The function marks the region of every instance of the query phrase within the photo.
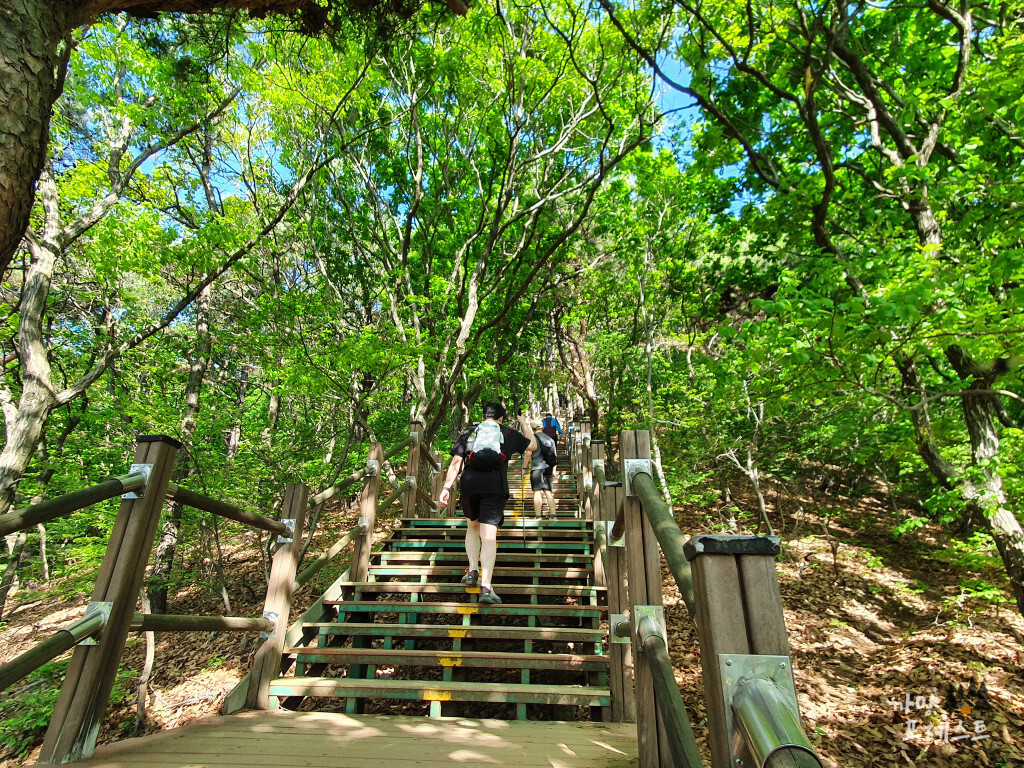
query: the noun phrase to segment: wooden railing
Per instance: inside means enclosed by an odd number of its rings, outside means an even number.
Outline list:
[[[633,720],[635,708],[641,768],[660,766],[702,766],[703,762],[670,663],[662,602],[660,558],[663,554],[691,617],[697,622],[713,768],[753,765],[765,768],[818,768],[822,765],[801,727],[774,559],[778,551],[778,539],[753,536],[697,536],[687,541],[657,488],[652,472],[649,432],[624,430],[619,437],[619,457],[626,487],[606,481],[604,443],[590,439],[590,426],[584,421],[569,431],[570,464],[581,490],[580,516],[595,521],[596,579],[607,588],[610,614],[612,715],[615,721]]]
[[[324,614],[323,601],[337,598],[330,587],[297,622],[289,626],[293,594],[350,545],[353,549],[351,566],[337,581],[357,581],[366,579],[376,514],[402,496],[413,514],[435,514],[433,503],[425,504],[414,480],[402,483],[391,499],[378,505],[380,469],[384,462],[409,448],[407,478],[433,477],[440,460],[421,443],[414,424],[409,437],[386,453],[378,443],[371,444],[365,467],[311,498],[307,486],[296,482],[286,487],[280,520],[260,515],[172,484],[169,479],[181,443],[162,435],[139,436],[131,473],[0,517],[0,536],[34,526],[119,495],[124,495],[85,617],[0,667],[0,691],[71,648],[76,646],[44,740],[39,764],[60,764],[92,754],[129,631],[257,631],[261,634],[252,669],[226,699],[224,710],[230,712],[244,707],[268,709],[270,681],[280,674],[283,648],[300,640],[302,622],[319,621]],[[165,498],[278,535],[262,617],[144,615],[134,612]],[[306,513],[362,480],[359,524],[298,573]]]

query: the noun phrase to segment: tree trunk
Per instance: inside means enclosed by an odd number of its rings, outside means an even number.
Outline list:
[[[953,345],[946,350],[947,357],[961,378],[967,381],[971,391],[977,393],[961,395],[962,408],[972,447],[972,462],[979,473],[963,482],[962,494],[969,505],[986,524],[1004,564],[1019,611],[1024,615],[1024,528],[1012,510],[1008,508],[1001,475],[997,471],[1000,440],[997,424],[998,412],[998,395],[990,390],[995,379],[994,366],[980,367],[958,346]]]
[[[191,363],[186,390],[186,412],[182,422],[181,441],[187,446],[196,428],[201,402],[201,392],[212,351],[210,320],[212,300],[212,285],[202,292],[197,299],[196,330],[197,340],[195,357]],[[167,613],[168,581],[172,570],[180,528],[183,509],[179,502],[171,502],[167,515],[162,524],[155,554],[155,560],[150,580],[149,597],[153,614],[163,614]],[[181,483],[190,476],[190,466],[195,462],[190,450],[189,462],[180,462],[172,475],[174,482]]]
[[[0,5],[0,275],[6,270],[18,248],[27,227],[34,200],[35,186],[45,162],[53,106],[63,87],[67,52],[59,52],[60,44],[72,30],[84,21],[80,8],[85,3],[55,2],[48,0],[4,0]]]
[[[0,581],[0,618],[2,618],[7,597],[14,583],[19,564],[24,551],[27,539],[25,530],[12,535],[14,536],[3,577]]]

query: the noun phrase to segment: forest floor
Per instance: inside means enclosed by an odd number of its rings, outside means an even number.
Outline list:
[[[1024,768],[1024,622],[1009,601],[1005,574],[993,552],[979,551],[954,541],[938,527],[926,526],[897,540],[891,534],[896,511],[881,493],[854,498],[830,497],[828,520],[803,514],[802,508],[822,508],[811,499],[787,500],[782,535],[784,550],[778,570],[800,703],[807,733],[830,768],[900,766]],[[100,737],[101,743],[178,726],[217,713],[227,693],[247,671],[258,638],[253,635],[191,633],[156,636],[154,667],[144,724],[136,723],[135,689],[147,648],[143,636],[131,636],[116,684],[114,702]],[[52,694],[64,666],[58,661],[49,680],[41,676],[0,696],[0,768],[33,764],[46,722],[30,704]],[[0,662],[7,661],[84,613],[88,596],[38,599],[18,604],[17,594],[10,604],[9,621],[0,626]],[[697,637],[672,579],[665,571],[664,592],[673,664],[699,740],[706,745]],[[224,549],[232,615],[260,616],[265,565],[253,538]],[[216,614],[225,611],[209,564],[203,563],[204,572],[170,599],[170,614]],[[338,506],[325,512],[310,552],[320,552],[355,524],[355,512]],[[695,507],[677,509],[677,518],[686,535],[722,529],[718,519]],[[298,594],[294,617],[348,564],[340,558]],[[972,692],[983,683],[988,694],[980,697]],[[770,504],[769,513],[777,526],[779,518]],[[741,494],[739,507],[753,508]]]

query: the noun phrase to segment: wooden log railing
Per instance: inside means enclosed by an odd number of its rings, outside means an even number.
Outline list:
[[[0,517],[0,537],[60,518],[73,512],[132,491],[136,491],[146,485],[146,475],[142,473],[135,473],[106,480],[93,486],[50,499],[20,510],[16,510]]]
[[[202,495],[181,487],[173,483],[168,483],[167,497],[183,505],[206,511],[221,517],[281,536],[287,537],[291,535],[291,529],[283,522],[255,513],[249,512],[230,504]]]
[[[39,764],[65,763],[92,754],[127,635],[131,632],[184,632],[207,631],[260,632],[262,642],[257,651],[253,669],[229,696],[224,711],[238,709],[242,701],[260,709],[268,706],[269,681],[278,674],[283,646],[302,641],[300,623],[323,617],[323,600],[339,597],[333,586],[293,625],[288,624],[293,595],[351,543],[353,547],[353,564],[341,577],[341,581],[366,577],[377,505],[380,465],[410,447],[427,471],[436,473],[440,461],[412,436],[387,452],[374,442],[365,467],[311,498],[304,484],[292,484],[287,487],[281,521],[255,513],[172,484],[169,477],[181,443],[164,435],[138,436],[132,473],[16,511],[0,518],[0,536],[53,520],[116,496],[123,496],[86,616],[0,667],[0,691],[70,649],[75,649],[44,740]],[[263,617],[153,615],[136,613],[134,608],[166,498],[278,536]],[[362,480],[359,524],[298,574],[298,555],[305,513]],[[405,482],[391,500],[417,490],[415,482]],[[412,499],[422,503],[422,491]]]

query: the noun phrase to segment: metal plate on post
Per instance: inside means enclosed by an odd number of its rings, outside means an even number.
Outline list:
[[[606,537],[606,547],[625,547],[624,535],[617,539],[612,539],[612,531],[616,521],[608,520],[593,521],[596,528],[598,526],[605,529]]]
[[[409,436],[413,441],[414,443],[418,444],[420,441],[420,432],[409,432]]]
[[[799,710],[790,659],[788,656],[732,654],[720,654],[718,658],[720,670],[723,699],[725,703],[726,725],[729,736],[730,752],[730,765],[756,768],[756,761],[749,749],[735,721],[733,709],[733,701],[743,680],[747,678],[759,677],[773,681],[783,692],[790,709],[799,721]]]
[[[357,525],[362,526],[364,530],[363,535],[367,534],[371,532],[370,520],[370,516],[360,516],[357,521]]]
[[[84,618],[97,613],[103,615],[104,619],[104,626],[109,620],[112,610],[113,602],[99,601],[89,601]],[[100,641],[94,635],[83,639],[76,644],[79,646],[94,646],[99,645]],[[132,469],[133,473],[137,470]],[[102,636],[102,629],[100,633]]]
[[[631,633],[624,636],[618,636],[615,631],[615,627],[621,623],[630,623],[630,617],[626,614],[610,614],[609,619],[609,628],[610,642],[614,644],[631,644]]]
[[[379,460],[368,459],[366,462],[366,466],[367,470],[365,477],[374,477],[379,475]]]
[[[276,542],[279,545],[290,543],[294,540],[296,524],[295,518],[284,518],[279,521],[290,531],[290,536],[278,535]]]
[[[650,459],[625,459],[623,475],[625,483],[625,493],[627,497],[634,497],[638,494],[634,493],[632,487],[632,480],[635,475],[641,472],[645,473],[653,477],[652,468],[652,464]]]
[[[638,629],[641,624],[643,619],[649,617],[655,619],[659,626],[660,635],[667,642],[668,637],[663,606],[651,605],[633,605],[634,629]]]
[[[406,475],[406,482],[410,488],[416,488],[416,483],[417,477],[410,475]]]
[[[129,491],[120,496],[124,499],[140,499],[144,497],[145,491],[150,480],[153,468],[153,464],[131,464],[129,474],[142,474],[145,478],[145,485],[136,491]]]
[[[272,637],[276,631],[277,627],[277,622],[279,618],[279,613],[274,611],[265,611],[262,617],[274,623],[274,629],[270,631],[262,631],[259,636],[260,640],[265,641]]]

